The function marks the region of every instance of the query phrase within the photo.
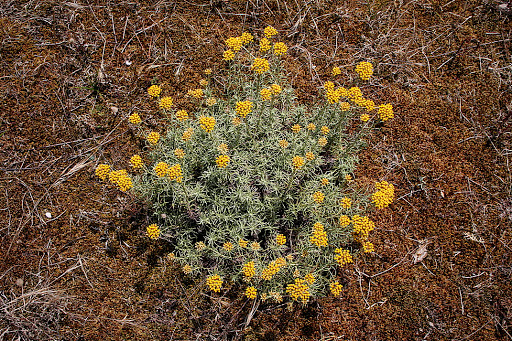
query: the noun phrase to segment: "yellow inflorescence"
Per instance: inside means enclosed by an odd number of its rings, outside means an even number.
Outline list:
[[[240,118],[238,117],[234,117],[232,120],[232,124],[235,126],[237,126],[241,124],[242,122]]]
[[[157,132],[150,132],[146,138],[149,143],[153,145],[155,145],[157,144],[159,139],[160,139],[160,134]]]
[[[324,146],[327,144],[327,139],[324,137],[322,137],[318,139],[318,144],[323,147]]]
[[[174,150],[174,153],[176,157],[180,159],[184,157],[185,155],[184,150],[180,148],[178,148]]]
[[[303,167],[304,163],[304,158],[299,156],[294,156],[292,160],[292,164],[294,169],[299,169]]]
[[[325,196],[322,192],[318,191],[314,193],[313,196],[314,201],[320,204],[321,203],[323,203]]]
[[[254,39],[253,35],[247,32],[244,32],[240,37],[242,44],[247,45],[245,44],[251,43]]]
[[[286,244],[286,237],[282,234],[278,234],[276,237],[276,241],[277,245],[281,245],[279,246]]]
[[[182,136],[182,140],[185,142],[189,141],[191,139],[193,132],[193,128],[187,128],[189,129],[185,130]]]
[[[278,43],[275,43],[273,48],[274,52],[275,55],[280,56],[286,54],[287,50],[287,45],[281,42],[276,42]]]
[[[262,38],[260,41],[260,52],[266,52],[272,48],[270,41],[266,38]]]
[[[129,116],[129,122],[136,125],[141,123],[142,120],[141,119],[138,113],[135,113]]]
[[[156,224],[152,224],[148,226],[146,230],[148,236],[152,239],[158,239],[158,238],[160,235],[161,231],[157,225]]]
[[[394,198],[394,186],[386,181],[378,182],[376,184],[378,191],[372,194],[372,200],[375,204],[376,208],[381,209],[389,206],[393,202]]]
[[[183,182],[182,181],[182,172],[181,165],[179,164],[175,164],[174,166],[170,167],[168,171],[168,175],[171,181],[174,180],[175,180],[179,183]]]
[[[188,90],[187,94],[192,97],[198,99],[202,97],[203,97],[204,93],[203,89],[199,89],[201,88],[197,89],[194,89]]]
[[[254,261],[250,261],[243,266],[242,271],[243,275],[247,278],[251,278],[254,277],[255,273],[255,263]]]
[[[243,239],[240,239],[239,242],[239,246],[243,248],[246,248],[248,245],[248,241]]]
[[[261,99],[264,101],[267,101],[271,99],[272,97],[272,90],[269,88],[263,88],[260,92]]]
[[[340,296],[343,286],[337,281],[333,282],[331,282],[329,287],[332,294],[337,297]]]
[[[369,115],[365,113],[364,115],[363,113],[360,117],[360,119],[362,122],[366,122],[369,121],[370,117]]]
[[[356,67],[355,71],[359,74],[359,76],[361,79],[366,81],[370,79],[370,78],[373,74],[373,67],[372,63],[368,62],[360,62]]]
[[[147,91],[150,96],[153,97],[158,97],[160,94],[162,90],[158,85],[153,85],[149,87]]]
[[[348,91],[347,96],[352,100],[354,100],[358,98],[362,98],[362,92],[360,88],[358,87],[351,87]]]
[[[169,166],[167,163],[163,162],[158,162],[154,168],[154,170],[157,176],[160,177],[164,177],[168,174],[169,170]]]
[[[375,251],[374,244],[368,241],[366,241],[362,243],[362,245],[364,253],[370,253]]]
[[[223,60],[228,61],[229,61],[233,60],[235,55],[233,51],[231,50],[226,50],[223,54]]]
[[[358,241],[362,242],[367,240],[370,232],[374,230],[375,226],[375,223],[367,217],[365,216],[355,215],[352,217],[352,221],[354,228],[353,232],[355,236]]]
[[[324,247],[328,246],[328,240],[326,232],[325,232],[323,224],[319,222],[318,222],[314,224],[313,229],[313,233],[311,237],[310,238],[310,242],[315,245],[319,247]]]
[[[310,152],[307,152],[306,155],[305,154],[307,160],[310,161],[314,160],[315,156],[314,153]]]
[[[196,242],[195,245],[196,250],[201,251],[207,248],[206,247],[206,246],[204,242],[200,241],[201,242]]]
[[[162,97],[159,104],[160,108],[162,108],[166,110],[168,110],[172,107],[173,103],[173,99],[170,97]]]
[[[133,187],[132,181],[125,170],[123,169],[124,170],[113,171],[109,173],[109,181],[118,186],[120,190],[124,192]]]
[[[255,287],[251,286],[247,288],[245,292],[245,296],[249,298],[250,299],[255,299],[257,296],[257,289]]]
[[[327,99],[329,104],[331,104],[338,103],[341,97],[340,92],[336,90],[332,90],[328,89],[325,95]]]
[[[289,146],[289,142],[285,140],[279,140],[279,145],[284,149],[288,147]]]
[[[133,155],[130,159],[130,163],[131,165],[134,169],[138,169],[142,167],[143,166],[143,162],[141,157],[138,155]]]
[[[212,106],[216,104],[217,102],[217,100],[215,98],[211,97],[206,100],[206,105],[208,106]]]
[[[382,121],[386,121],[389,119],[395,118],[394,117],[393,108],[391,104],[387,104],[379,106],[378,113]]]
[[[347,182],[352,181],[352,176],[350,174],[346,174],[344,177],[344,178]]]
[[[334,91],[335,87],[334,83],[332,81],[328,81],[324,83],[324,88],[327,92],[332,91]]]
[[[111,170],[111,168],[109,165],[105,164],[99,164],[96,169],[95,172],[95,173],[101,180],[105,180],[108,176]]]
[[[351,207],[352,202],[350,198],[346,197],[344,197],[341,199],[341,203],[340,203],[342,207],[347,209]]]
[[[225,242],[223,245],[223,249],[228,252],[233,250],[234,246],[231,242]]]
[[[343,227],[344,227],[348,226],[351,222],[351,219],[346,215],[341,215],[339,219],[339,225]]]
[[[315,280],[315,276],[311,273],[308,273],[304,278],[305,282],[309,285],[312,285],[313,284]]]
[[[341,268],[342,267],[346,264],[352,263],[353,261],[352,256],[349,251],[350,250],[346,250],[338,248],[335,250],[335,254],[334,259],[338,264]]]
[[[288,284],[286,290],[286,291],[294,301],[299,301],[299,300],[303,303],[307,302],[310,296],[309,287],[306,283],[305,285],[305,280],[298,278],[296,278],[294,284]]]
[[[281,93],[282,91],[282,89],[280,85],[273,83],[275,84],[271,84],[270,88],[271,88],[273,95],[277,95]]]
[[[316,129],[316,125],[312,123],[309,123],[306,128],[310,131],[315,131]]]
[[[330,131],[328,127],[326,126],[322,126],[321,129],[322,134],[327,135]]]
[[[300,132],[301,128],[302,127],[298,124],[296,124],[291,127],[292,132],[296,133]]]
[[[248,114],[252,112],[253,107],[253,103],[251,101],[247,100],[245,101],[240,101],[236,103],[236,108],[235,110],[238,116],[245,118]]]
[[[362,103],[363,105],[369,113],[375,109],[375,105],[374,101],[367,99]]]
[[[204,79],[201,79],[199,82],[200,85],[204,87],[208,85],[208,80]]]
[[[262,270],[261,278],[264,280],[271,280],[274,275],[283,267],[286,266],[287,263],[285,258],[278,258],[270,262],[270,263],[266,268]]]
[[[212,73],[212,69],[210,68],[208,68],[203,71],[205,75],[211,75]]]
[[[329,180],[326,178],[322,178],[321,180],[321,184],[324,186],[328,185],[329,184]]]
[[[218,151],[225,154],[228,153],[229,149],[228,145],[225,143],[221,143],[217,148]]]
[[[255,71],[256,73],[261,74],[268,71],[270,69],[270,65],[267,59],[261,58],[255,58],[251,67],[251,70]]]
[[[223,281],[219,275],[217,274],[207,277],[207,278],[206,282],[210,289],[211,290],[215,292],[220,292],[221,287],[223,283]]]
[[[229,37],[225,42],[228,47],[232,50],[236,52],[240,51],[241,48],[243,44],[241,37]]]
[[[183,266],[182,269],[185,274],[190,274],[192,271],[192,267],[189,265],[187,264]]]
[[[219,168],[225,168],[229,162],[230,160],[229,156],[227,155],[221,155],[217,157],[216,162],[216,163]]]
[[[179,121],[183,121],[187,119],[188,119],[189,115],[187,111],[185,110],[178,110],[176,113],[176,117]]]
[[[271,26],[267,26],[264,30],[264,33],[267,38],[271,38],[272,37],[278,33],[276,29],[275,28]]]
[[[341,73],[341,69],[338,67],[333,67],[332,71],[332,75],[335,76],[340,75]]]
[[[350,108],[350,104],[347,102],[340,102],[340,109],[343,111],[348,111]]]
[[[200,127],[208,133],[212,132],[214,128],[216,121],[214,117],[202,116],[200,116],[199,119]]]
[[[261,249],[260,243],[255,241],[253,242],[252,242],[250,246],[253,251],[257,251]]]

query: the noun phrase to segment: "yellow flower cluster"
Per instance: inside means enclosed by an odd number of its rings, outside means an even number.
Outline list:
[[[242,122],[240,118],[238,117],[234,117],[232,120],[232,124],[235,126],[237,126],[241,124]]]
[[[351,100],[355,101],[358,99],[362,99],[363,96],[362,93],[361,89],[358,87],[352,87],[348,90],[347,95]]]
[[[191,127],[184,131],[184,133],[182,135],[182,140],[185,142],[189,141],[191,139],[193,132],[193,127],[192,129]]]
[[[378,182],[376,184],[378,191],[372,194],[372,200],[375,204],[376,208],[381,209],[389,206],[393,202],[394,198],[394,186],[386,181]]]
[[[185,110],[178,110],[176,113],[176,117],[179,121],[183,121],[187,119],[188,119],[189,116],[187,111]]]
[[[169,168],[168,171],[168,175],[171,181],[174,180],[175,180],[179,183],[183,182],[182,181],[182,172],[181,165],[179,164],[175,164],[175,165]]]
[[[395,118],[394,117],[393,108],[391,104],[387,104],[379,106],[378,113],[382,121],[386,121],[389,119]]]
[[[206,247],[206,246],[204,242],[200,241],[201,242],[196,242],[195,245],[196,250],[201,251],[207,248]]]
[[[327,135],[330,131],[328,127],[326,126],[322,126],[321,129],[322,134]]]
[[[349,225],[351,223],[351,219],[346,215],[341,215],[339,219],[339,224],[341,227],[345,227]]]
[[[255,299],[257,296],[257,289],[255,287],[251,286],[247,288],[245,292],[245,296],[250,299]]]
[[[266,52],[271,49],[271,44],[269,40],[266,38],[262,38],[260,41],[260,52]]]
[[[285,236],[282,234],[277,234],[276,239],[277,246],[278,245],[282,246],[282,245],[286,244],[286,236]]]
[[[267,101],[271,99],[272,95],[272,90],[269,88],[263,88],[260,92],[261,99],[264,101]]]
[[[192,97],[198,99],[202,97],[203,97],[204,93],[203,89],[197,88],[199,89],[192,89],[188,90],[187,94]]]
[[[340,102],[340,107],[341,111],[348,111],[350,108],[350,104],[347,102]]]
[[[363,108],[364,106],[369,113],[375,109],[375,105],[374,101],[367,99],[368,100],[364,100],[364,102],[362,104]]]
[[[273,47],[274,53],[275,55],[280,56],[286,54],[287,50],[287,45],[282,42],[276,42]]]
[[[240,239],[239,242],[239,246],[243,248],[246,248],[248,245],[248,241],[243,239]]]
[[[312,285],[313,284],[315,280],[315,276],[311,273],[308,273],[304,278],[305,282],[309,285]]]
[[[242,45],[242,41],[241,37],[229,37],[225,42],[226,45],[232,50],[236,52],[240,51],[241,48],[243,44]]]
[[[334,91],[335,86],[333,82],[332,81],[328,81],[324,83],[324,88],[327,92],[330,91]]]
[[[252,247],[250,248],[254,251],[256,251],[260,250],[261,247],[259,242],[253,241],[255,242],[252,242],[250,246]]]
[[[358,241],[362,242],[367,240],[370,232],[374,230],[375,226],[375,223],[366,216],[355,215],[352,217],[352,221],[354,228],[353,232],[355,236]]]
[[[160,134],[157,132],[150,132],[146,138],[148,142],[152,145],[156,145],[157,144],[159,139],[160,139]]]
[[[174,153],[176,157],[180,159],[184,157],[185,155],[184,150],[180,148],[178,148],[174,150]]]
[[[185,274],[190,274],[192,271],[192,267],[189,265],[187,264],[183,266],[182,269]]]
[[[125,170],[124,169],[122,170],[114,171],[110,172],[109,177],[110,182],[114,183],[114,184],[118,185],[119,189],[124,192],[133,187],[132,181]]]
[[[350,174],[346,174],[344,177],[345,181],[350,182],[348,181],[352,181],[352,176]]]
[[[223,54],[223,58],[225,61],[229,61],[233,60],[235,55],[233,51],[231,50],[226,50]]]
[[[310,242],[318,247],[324,247],[328,246],[328,240],[326,232],[325,232],[323,224],[319,222],[318,222],[314,224],[313,229],[313,233],[311,237],[310,238]]]
[[[346,209],[350,208],[352,203],[351,199],[347,197],[343,197],[341,200],[341,203],[340,203],[342,207]]]
[[[276,29],[275,28],[271,26],[267,26],[264,30],[264,33],[267,38],[271,38],[272,37],[278,33]]]
[[[298,124],[296,124],[291,127],[292,132],[296,133],[300,132],[301,128],[302,127]]]
[[[129,122],[136,125],[141,123],[142,120],[141,119],[138,113],[133,113],[133,114],[129,116]]]
[[[221,155],[217,157],[216,162],[216,163],[219,168],[225,168],[229,162],[230,160],[229,156],[227,155]]]
[[[109,165],[105,164],[99,164],[96,169],[95,172],[95,173],[101,180],[105,180],[108,176],[111,170],[111,168]]]
[[[289,145],[288,141],[284,140],[279,140],[279,145],[284,149],[288,147]]]
[[[251,43],[254,39],[253,35],[247,32],[244,32],[240,37],[242,44],[247,45],[245,44]]]
[[[172,107],[173,103],[173,99],[170,97],[162,97],[159,104],[160,108],[162,108],[168,110]]]
[[[267,59],[261,58],[255,58],[251,67],[251,70],[255,71],[256,73],[261,74],[268,71],[270,69],[270,65]]]
[[[216,121],[214,117],[204,116],[200,116],[199,119],[200,127],[208,133],[212,132],[214,128]]]
[[[299,301],[299,300],[303,303],[307,302],[310,296],[309,287],[306,283],[305,285],[305,280],[298,278],[296,278],[294,284],[288,284],[286,290],[286,291],[294,301]]]
[[[199,82],[200,85],[204,87],[208,85],[208,80],[204,79],[201,79]]]
[[[294,169],[299,169],[303,167],[304,163],[304,158],[299,156],[294,156],[292,160],[292,164]]]
[[[341,69],[338,67],[333,67],[332,71],[332,75],[335,76],[340,75],[341,73]]]
[[[211,75],[212,73],[212,69],[208,68],[204,70],[204,74],[207,75]]]
[[[219,275],[217,274],[213,275],[208,277],[207,278],[206,282],[210,289],[211,290],[215,292],[220,292],[221,287],[223,283],[223,281]]]
[[[251,101],[247,100],[245,101],[240,101],[236,103],[236,108],[235,110],[237,115],[244,118],[250,113],[251,113],[253,108],[253,104]]]
[[[315,131],[316,127],[316,125],[312,123],[310,123],[307,125],[307,129],[310,131]]]
[[[331,104],[338,103],[341,97],[341,95],[339,91],[335,90],[327,90],[325,95],[327,99],[329,104]]]
[[[149,87],[147,91],[150,96],[153,97],[158,97],[160,94],[162,90],[159,85],[153,85]]]
[[[314,201],[320,204],[323,203],[325,196],[322,192],[318,191],[314,193],[313,196]]]
[[[362,243],[362,245],[364,253],[370,253],[375,251],[374,244],[368,241],[366,241]]]
[[[254,261],[250,261],[243,266],[242,271],[243,275],[247,278],[251,278],[254,277],[255,273],[255,263]]]
[[[135,169],[138,169],[142,167],[143,163],[142,158],[138,155],[134,155],[130,158],[130,162],[131,166]]]
[[[208,106],[212,106],[216,104],[217,102],[217,100],[215,98],[211,97],[206,100],[206,105]]]
[[[152,239],[158,239],[160,235],[161,231],[159,227],[156,224],[152,224],[148,226],[146,230],[148,237]]]
[[[154,170],[155,172],[158,177],[164,177],[168,174],[169,170],[169,166],[167,163],[163,162],[159,162],[155,165]]]
[[[321,184],[324,186],[328,185],[329,184],[329,180],[326,178],[322,178],[321,180]]]
[[[369,115],[365,113],[364,115],[363,113],[360,117],[360,119],[362,122],[366,122],[369,121],[370,117]]]
[[[372,63],[368,62],[360,62],[356,67],[355,71],[358,73],[360,78],[365,81],[369,80],[370,78],[373,74],[373,67]]]
[[[233,250],[234,247],[232,243],[230,242],[226,242],[223,244],[223,248],[225,251],[229,251],[228,252]]]
[[[228,145],[225,143],[221,143],[217,148],[218,151],[225,154],[228,153],[229,149]]]
[[[311,152],[307,152],[305,155],[307,160],[310,161],[314,160],[315,156],[314,153]]]
[[[328,141],[327,140],[325,137],[321,137],[320,139],[319,137],[318,143],[321,147],[322,145],[322,147],[326,145]]]
[[[329,287],[332,294],[337,297],[340,296],[343,286],[337,281],[333,281],[335,282],[331,282]]]
[[[282,90],[281,86],[275,83],[273,84],[271,84],[270,88],[271,88],[273,95],[277,95],[281,93],[282,91]]]
[[[264,280],[271,280],[274,275],[283,267],[286,266],[287,263],[285,258],[280,257],[272,261],[266,268],[262,270],[261,278]]]
[[[352,263],[353,261],[352,255],[350,254],[349,250],[346,250],[338,248],[335,250],[335,254],[334,259],[338,264],[341,268],[342,267],[346,264]]]

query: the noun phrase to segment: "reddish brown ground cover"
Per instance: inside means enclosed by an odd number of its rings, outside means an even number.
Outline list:
[[[6,1],[0,4],[0,179],[1,187],[0,216],[0,339],[46,340],[149,339],[349,340],[512,340],[511,250],[512,186],[510,166],[512,108],[511,35],[510,16],[497,10],[493,1],[239,1],[70,2],[36,0],[28,1]],[[144,148],[125,121],[133,110],[144,114],[155,129],[161,128],[161,118],[144,93],[154,79],[172,91],[179,104],[187,107],[182,95],[200,80],[204,68],[220,69],[224,39],[247,30],[259,36],[266,25],[274,25],[289,48],[285,64],[300,100],[307,103],[318,98],[318,89],[334,66],[341,66],[348,83],[356,62],[369,59],[377,65],[373,83],[364,90],[373,100],[393,103],[397,115],[372,136],[354,178],[360,186],[370,186],[378,180],[394,182],[399,197],[391,207],[372,216],[379,226],[374,236],[377,252],[361,259],[344,271],[345,287],[340,299],[326,298],[289,311],[286,305],[261,305],[246,328],[245,324],[252,305],[232,285],[221,298],[208,296],[201,281],[187,278],[164,257],[170,249],[164,241],[152,242],[144,234],[149,214],[136,199],[99,182],[92,171],[102,159],[126,167],[128,157]],[[413,262],[418,250],[427,250],[422,261]]]

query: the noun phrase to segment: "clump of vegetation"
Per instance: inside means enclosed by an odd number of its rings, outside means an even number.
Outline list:
[[[268,26],[257,45],[253,36],[247,33],[226,40],[227,50],[222,54],[228,69],[213,80],[211,69],[207,70],[197,89],[190,90],[187,95],[195,104],[195,110],[190,113],[174,106],[173,98],[158,85],[152,85],[147,92],[169,119],[164,135],[153,131],[143,132],[150,150],[143,158],[137,154],[129,161],[138,174],[131,178],[125,170],[113,170],[107,165],[99,165],[96,172],[101,179],[109,180],[123,191],[131,190],[151,205],[154,215],[152,224],[147,227],[147,237],[154,239],[162,238],[173,244],[175,250],[168,257],[180,263],[185,274],[206,276],[206,284],[212,292],[220,292],[229,283],[240,283],[247,298],[280,301],[285,298],[304,303],[312,298],[329,294],[339,296],[342,291],[338,271],[360,254],[375,251],[369,235],[376,225],[365,215],[373,208],[385,208],[394,200],[394,186],[384,181],[376,184],[377,192],[370,196],[353,185],[351,175],[357,162],[357,152],[364,147],[364,138],[377,123],[393,118],[392,104],[376,105],[373,101],[364,97],[359,86],[345,88],[334,79],[323,84],[321,103],[308,107],[299,105],[283,74],[282,58],[287,52],[287,45],[275,39],[278,31]],[[373,65],[363,61],[355,68],[361,81],[366,81],[373,75]],[[128,121],[142,132],[140,115],[132,114]],[[332,73],[334,78],[341,73],[337,66]]]

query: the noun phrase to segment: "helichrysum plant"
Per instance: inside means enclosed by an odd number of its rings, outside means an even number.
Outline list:
[[[96,170],[97,177],[117,185],[121,191],[131,190],[150,205],[154,214],[146,230],[148,238],[165,240],[173,245],[172,260],[179,263],[185,274],[204,276],[207,290],[220,294],[228,286],[239,284],[242,295],[250,299],[271,299],[280,303],[284,297],[304,304],[313,298],[328,295],[340,296],[344,287],[340,283],[343,268],[349,266],[357,257],[376,251],[370,236],[376,225],[366,216],[370,210],[387,208],[394,199],[394,186],[386,181],[377,182],[374,194],[367,195],[353,185],[351,175],[357,162],[357,152],[365,146],[364,138],[376,123],[394,118],[392,104],[377,104],[365,97],[359,86],[344,87],[333,78],[320,86],[320,102],[307,107],[299,105],[283,74],[283,61],[288,51],[286,44],[277,40],[278,31],[268,26],[259,39],[248,33],[226,39],[224,52],[219,57],[225,63],[224,82],[215,84],[211,68],[203,72],[207,78],[199,82],[200,88],[188,91],[186,96],[171,93],[155,84],[147,89],[148,99],[168,117],[168,124],[158,132],[142,128],[142,117],[131,115],[128,120],[147,144],[149,150],[143,156],[133,155],[129,161],[136,175],[130,177],[125,170],[113,170],[110,165],[100,164]],[[367,61],[354,68],[361,81],[367,81],[373,74],[373,65]],[[172,97],[186,97],[195,107],[194,111],[177,108]],[[340,75],[342,71],[337,67],[332,70],[332,77]]]

